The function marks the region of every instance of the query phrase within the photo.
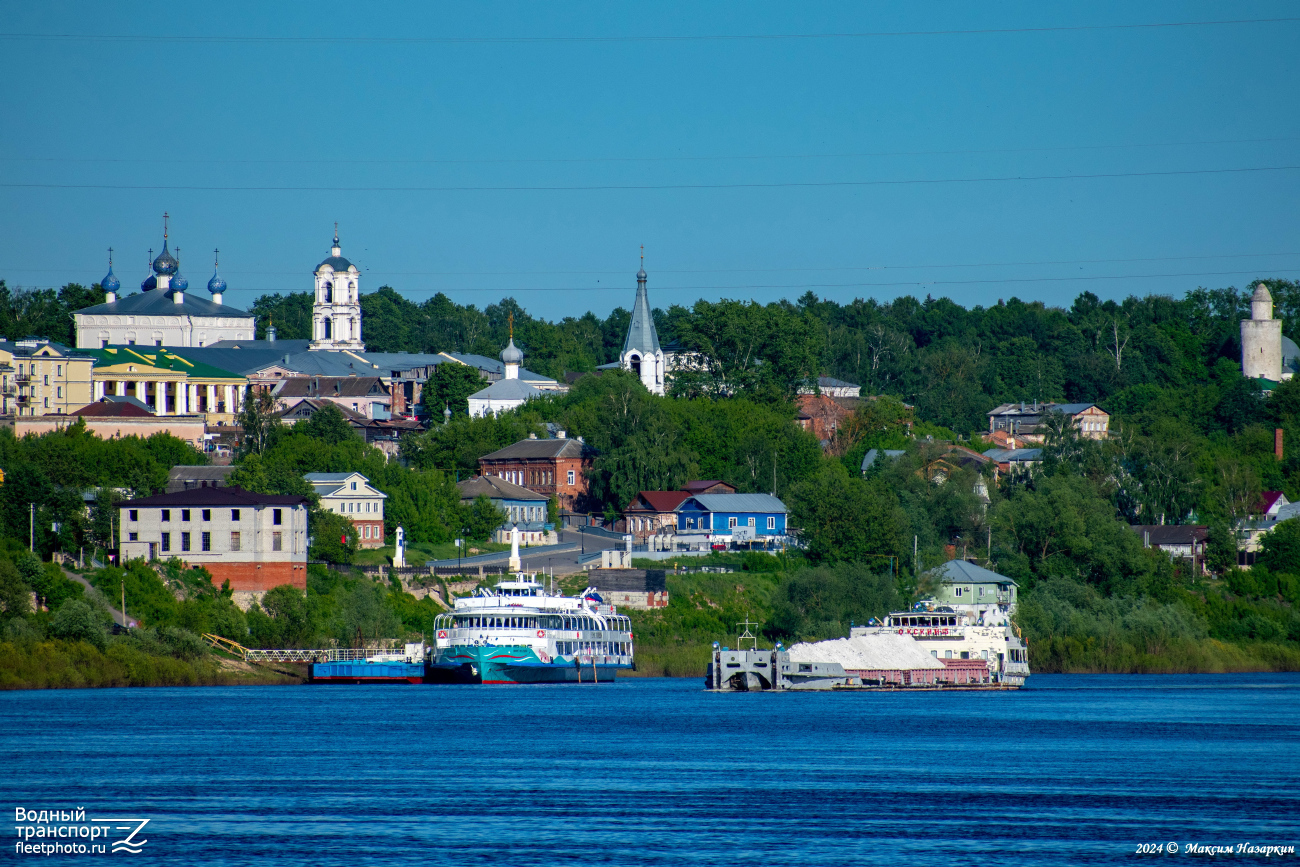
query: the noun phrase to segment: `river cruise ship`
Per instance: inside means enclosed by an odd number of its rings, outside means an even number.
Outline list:
[[[615,606],[604,603],[596,589],[590,587],[574,598],[550,592],[533,576],[519,574],[502,581],[492,588],[480,588],[474,595],[455,599],[453,612],[439,615],[435,622],[435,637],[427,665],[427,681],[435,683],[510,684],[522,683],[605,683],[614,681],[618,671],[631,669],[635,660],[630,619],[617,613]]]
[[[919,603],[910,611],[894,612],[878,622],[873,619],[867,626],[854,626],[850,636],[890,633],[910,636],[923,646],[934,658],[941,660],[986,660],[994,682],[1012,686],[1022,686],[1029,675],[1028,648],[1010,619],[1009,613],[1000,606],[953,605],[927,600]]]

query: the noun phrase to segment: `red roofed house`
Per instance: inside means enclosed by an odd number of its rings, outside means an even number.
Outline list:
[[[690,496],[709,494],[736,494],[736,487],[720,480],[701,480],[686,482],[679,491],[642,491],[624,511],[625,521],[623,532],[632,534],[637,540],[642,541],[653,535],[663,532],[675,533],[677,526],[676,508]]]
[[[1261,493],[1260,497],[1251,512],[1252,517],[1261,518],[1276,519],[1281,508],[1291,503],[1281,491],[1266,491]]]
[[[641,491],[624,512],[626,523],[626,532],[631,533],[637,540],[643,540],[650,536],[666,531],[675,533],[676,523],[675,510],[690,494],[685,491]]]

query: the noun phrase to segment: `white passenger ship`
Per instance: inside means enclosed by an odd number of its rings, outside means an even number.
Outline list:
[[[854,626],[850,632],[851,636],[889,633],[910,635],[937,659],[985,659],[995,682],[1022,687],[1029,674],[1028,647],[1011,621],[1009,612],[998,606],[986,606],[937,603],[931,599],[918,603],[911,611],[893,612],[879,622],[873,620],[866,626]]]
[[[475,595],[455,599],[453,611],[436,617],[435,637],[427,665],[427,680],[436,683],[510,684],[515,683],[613,682],[619,671],[635,667],[631,621],[602,600],[596,588],[589,587],[575,598],[551,593],[536,578],[520,574],[499,582],[494,588],[479,588]]]

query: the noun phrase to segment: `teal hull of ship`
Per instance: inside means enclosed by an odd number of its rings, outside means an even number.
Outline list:
[[[508,684],[565,683],[605,683],[615,681],[619,669],[630,669],[631,665],[598,663],[593,667],[589,661],[579,666],[572,660],[541,661],[528,646],[454,646],[439,651],[428,665],[426,680],[435,683]]]

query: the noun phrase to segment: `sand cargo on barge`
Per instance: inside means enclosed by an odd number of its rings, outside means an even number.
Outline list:
[[[862,689],[890,690],[907,689],[1017,690],[1029,676],[1028,647],[1009,618],[1008,605],[975,606],[943,605],[927,599],[908,611],[895,612],[865,626],[851,626],[849,637],[764,650],[757,649],[757,641],[746,629],[735,650],[715,645],[706,676],[706,689],[722,691]]]

